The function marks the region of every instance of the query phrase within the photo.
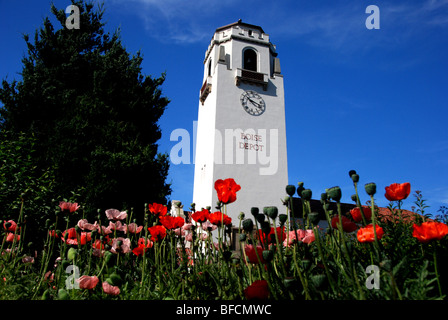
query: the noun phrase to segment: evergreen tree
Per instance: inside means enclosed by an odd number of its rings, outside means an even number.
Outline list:
[[[95,8],[93,4],[82,1],[72,1],[80,10],[80,29],[69,29],[65,26],[67,17],[64,10],[58,10],[53,4],[51,10],[61,26],[57,31],[48,18],[44,19],[42,27],[36,31],[33,43],[26,34],[27,54],[23,59],[22,80],[9,83],[4,80],[0,89],[0,101],[4,104],[0,111],[0,129],[14,133],[24,132],[35,135],[37,155],[34,160],[37,166],[44,168],[52,167],[55,175],[55,189],[60,197],[68,197],[71,191],[77,191],[81,196],[80,201],[88,213],[110,208],[125,209],[136,208],[134,217],[142,214],[144,202],[157,202],[166,203],[171,190],[170,185],[165,182],[169,167],[168,154],[159,154],[157,142],[161,137],[161,131],[157,123],[169,102],[167,98],[162,96],[161,87],[165,79],[164,74],[157,78],[143,75],[141,65],[143,59],[139,51],[131,56],[123,46],[118,31],[112,34],[105,31],[102,19],[104,12],[103,7]]]

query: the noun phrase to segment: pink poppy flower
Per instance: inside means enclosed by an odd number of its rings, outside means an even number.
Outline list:
[[[107,281],[104,281],[102,284],[102,288],[104,292],[105,293],[107,294],[116,296],[117,295],[121,292],[120,291],[119,287],[110,285]]]
[[[135,223],[131,223],[127,225],[127,232],[134,233],[132,234],[140,233],[143,228],[143,226],[139,226]],[[125,232],[126,234],[126,229]]]
[[[108,228],[113,231],[114,230],[126,232],[126,224],[122,224],[121,221],[118,221],[114,223],[110,221],[109,224]]]
[[[89,223],[87,219],[80,219],[77,224],[79,228],[83,229],[81,230],[86,230],[93,231],[94,229],[98,229],[98,226],[96,221],[94,224]]]
[[[131,251],[130,247],[131,245],[130,240],[129,238],[125,238],[120,237],[112,239],[112,246],[110,251],[113,253],[118,253],[116,252],[125,253],[125,254]]]
[[[34,263],[34,258],[30,256],[26,256],[22,258],[22,262],[25,263]]]
[[[91,289],[95,288],[99,281],[98,277],[96,276],[90,276],[84,275],[82,276],[76,280],[79,284],[79,288],[82,289],[87,289],[91,290]]]
[[[127,213],[124,211],[120,212],[119,210],[115,209],[109,209],[105,211],[106,215],[106,217],[110,220],[123,220],[127,218]]]
[[[201,224],[203,230],[206,231],[213,231],[217,229],[217,225],[213,224],[209,221],[207,221]]]
[[[81,207],[77,204],[79,203],[74,203],[62,201],[59,203],[59,207],[60,207],[62,211],[67,211],[71,213],[72,213],[78,210]]]

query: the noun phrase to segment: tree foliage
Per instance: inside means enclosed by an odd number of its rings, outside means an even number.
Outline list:
[[[52,167],[55,177],[55,188],[61,197],[68,196],[72,190],[82,190],[80,196],[87,212],[114,207],[119,209],[142,208],[145,202],[159,201],[164,203],[171,191],[170,185],[165,182],[169,167],[168,156],[158,152],[157,142],[161,136],[161,131],[157,123],[170,101],[162,95],[161,87],[165,79],[164,73],[158,79],[142,74],[142,56],[139,51],[134,55],[129,54],[123,45],[118,31],[111,33],[106,32],[102,21],[104,9],[82,1],[72,1],[80,10],[80,29],[69,29],[65,28],[66,13],[52,5],[51,10],[61,27],[57,30],[48,17],[44,19],[43,26],[36,30],[33,42],[28,35],[24,35],[28,51],[23,60],[22,80],[9,82],[3,80],[0,90],[0,101],[4,104],[0,111],[0,127],[2,131],[31,134],[36,137],[35,146],[37,151],[33,159],[36,166],[43,168]]]

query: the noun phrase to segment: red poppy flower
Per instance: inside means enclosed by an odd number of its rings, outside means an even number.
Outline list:
[[[236,201],[236,192],[240,190],[241,186],[237,184],[236,183],[233,178],[229,178],[224,180],[220,179],[216,181],[214,186],[219,200],[221,202],[224,204],[228,204],[233,202]]]
[[[153,242],[147,238],[145,242],[145,238],[140,238],[138,241],[138,246],[132,250],[133,253],[138,256],[143,255],[143,251],[147,252],[148,250],[146,249],[149,249],[153,247]],[[145,244],[146,242],[146,246]]]
[[[68,244],[74,245],[78,245],[78,236],[75,228],[71,228],[67,230],[65,230],[62,234],[62,240]],[[91,241],[91,233],[89,232],[81,232],[80,237],[80,243],[81,245],[85,245],[88,241]],[[65,235],[67,234],[67,240],[65,236]]]
[[[167,207],[161,204],[155,203],[151,204],[153,205],[149,204],[148,206],[151,213],[155,215],[162,216],[166,215],[167,213]]]
[[[285,227],[284,226],[282,227],[278,227],[274,229],[272,226],[271,229],[270,233],[266,235],[266,237],[268,244],[276,243],[275,232],[276,232],[280,243],[286,239]],[[261,241],[265,242],[265,235],[260,228],[259,233]]]
[[[360,228],[357,233],[357,237],[358,241],[363,243],[366,242],[373,242],[374,240],[374,229],[372,224],[369,225],[363,228]],[[377,239],[381,239],[384,233],[383,229],[377,225],[376,224],[375,231],[376,229]]]
[[[362,217],[360,208],[358,207],[356,207],[352,209],[351,208],[350,213],[352,217],[355,222],[360,222],[362,221]],[[371,218],[371,208],[366,206],[362,206],[363,212],[363,214],[366,220],[370,220]]]
[[[355,231],[358,227],[356,224],[346,217],[345,216],[341,216],[342,226],[343,231],[349,233]],[[338,229],[339,220],[339,216],[334,216],[331,221],[331,224],[332,228],[337,229]]]
[[[256,264],[261,263],[263,264],[266,263],[266,262],[263,257],[263,248],[260,246],[253,247],[255,246],[253,245],[247,245],[244,247],[245,253],[250,263]],[[258,260],[257,255],[258,253],[258,256],[260,260]]]
[[[151,238],[155,240],[155,241],[162,240],[166,235],[166,229],[164,226],[156,225],[157,226],[149,227],[148,229],[151,235]]]
[[[213,225],[221,226],[221,222],[223,222],[224,225],[229,225],[232,223],[232,219],[228,216],[227,215],[220,212],[217,212],[209,214],[209,219],[210,223],[215,224]]]
[[[421,243],[426,243],[432,240],[441,240],[444,236],[448,234],[448,227],[445,223],[430,221],[432,222],[423,222],[420,226],[416,224],[413,224],[413,237],[417,238]]]
[[[3,226],[5,230],[11,232],[15,232],[17,227],[17,224],[12,220],[8,220],[3,223]]]
[[[390,201],[397,201],[406,199],[409,195],[411,190],[411,187],[409,182],[407,182],[402,184],[394,183],[387,187],[385,187],[386,193],[385,192],[385,197]]]
[[[194,220],[199,223],[204,223],[208,219],[210,212],[206,209],[201,210],[203,211],[198,211],[192,214],[191,217]]]
[[[269,291],[268,284],[266,280],[256,280],[248,287],[244,290],[244,294],[247,300],[255,299],[264,300],[268,299],[269,295]]]
[[[72,213],[78,210],[81,207],[77,204],[79,203],[74,203],[62,201],[59,203],[59,207],[60,207],[62,211],[67,211],[71,213]]]
[[[19,241],[20,239],[20,235],[15,234],[17,235],[15,235],[14,233],[8,233],[6,237],[6,242],[13,242],[15,237],[16,241]]]
[[[185,222],[184,218],[180,217],[175,217],[167,215],[166,215],[159,218],[160,223],[167,229],[170,229],[168,230],[179,228],[183,226]]]

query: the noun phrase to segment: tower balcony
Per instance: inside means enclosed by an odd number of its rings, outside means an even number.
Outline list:
[[[211,91],[212,85],[212,80],[211,76],[208,76],[204,82],[204,83],[201,88],[200,93],[200,101],[202,104],[203,105],[208,95]]]
[[[237,86],[239,86],[241,82],[253,84],[262,86],[264,91],[268,90],[267,89],[269,76],[266,74],[253,71],[250,70],[237,68],[236,73],[235,81]]]

